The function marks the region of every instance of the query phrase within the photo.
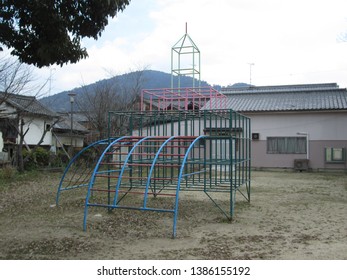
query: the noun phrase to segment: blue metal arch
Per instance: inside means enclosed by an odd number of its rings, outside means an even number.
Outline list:
[[[104,144],[110,141],[110,139],[102,139],[91,144],[84,148],[75,155],[69,162],[66,168],[65,169],[59,184],[56,197],[56,205],[58,206],[60,195],[61,191],[76,188],[80,187],[79,186],[75,186],[63,189],[62,187],[65,177],[73,163],[86,151],[91,148],[98,145],[103,144]],[[115,138],[111,138],[111,140],[113,139],[117,139]]]
[[[109,144],[100,157],[96,165],[92,174],[91,179],[89,183],[88,190],[85,201],[84,217],[83,226],[84,231],[86,231],[86,226],[88,211],[88,205],[91,192],[91,188],[93,187],[95,181],[95,177],[101,163],[105,155],[113,145],[114,145],[120,141],[128,138],[132,138],[132,136],[125,136],[118,138]]]
[[[135,150],[142,142],[147,140],[150,139],[154,139],[159,137],[153,136],[147,136],[138,141],[132,148],[129,152],[125,160],[124,161],[122,168],[120,172],[116,187],[115,188],[115,194],[114,198],[113,205],[116,205],[117,203],[119,190],[121,183],[123,174],[127,164],[132,154]]]
[[[207,136],[203,135],[199,136],[190,144],[190,145],[187,150],[183,159],[179,174],[178,179],[177,188],[176,186],[176,191],[175,206],[174,213],[173,232],[173,239],[176,235],[176,230],[177,220],[178,210],[179,194],[181,182],[185,166],[188,157],[190,152],[196,143],[197,142],[202,139],[205,138],[207,138]]]
[[[146,207],[147,201],[147,196],[152,174],[157,160],[162,150],[166,145],[168,143],[175,138],[177,138],[177,136],[172,136],[164,142],[158,150],[154,158],[148,175],[147,180],[144,197],[144,207]]]

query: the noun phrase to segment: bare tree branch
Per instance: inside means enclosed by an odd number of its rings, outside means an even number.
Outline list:
[[[84,91],[80,96],[77,102],[80,110],[85,116],[92,127],[99,134],[99,138],[103,138],[107,137],[108,123],[108,112],[113,111],[126,111],[139,110],[139,103],[141,90],[143,86],[144,80],[143,70],[137,70],[124,75],[125,79],[120,82],[115,76],[105,81],[97,83],[92,87],[83,87]],[[123,116],[118,116],[117,118],[113,118],[111,124],[111,130],[117,134],[126,133],[128,125],[127,115]]]

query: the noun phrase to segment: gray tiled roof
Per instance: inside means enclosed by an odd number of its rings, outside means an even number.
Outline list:
[[[290,92],[315,91],[330,90],[334,90],[339,89],[338,85],[335,83],[326,83],[322,84],[305,84],[289,85],[267,86],[254,86],[230,87],[226,87],[221,89],[221,93],[225,94],[226,95],[242,93],[250,93],[273,92],[277,92],[275,93],[284,92]]]
[[[52,117],[56,117],[57,115],[56,113],[52,111],[47,108],[42,104],[33,96],[28,96],[13,94],[8,94],[0,93],[0,99],[5,101],[18,110],[28,113],[38,115],[42,115]]]
[[[71,120],[69,116],[61,116],[60,119],[60,121],[54,125],[54,129],[61,130],[70,130],[71,128]],[[89,130],[82,125],[77,122],[78,121],[73,120],[73,130],[76,131],[84,133],[87,133],[88,131]]]
[[[335,84],[316,84],[314,85],[277,86],[271,87],[251,87],[241,88],[225,89],[221,92],[227,96],[222,108],[220,101],[211,100],[203,109],[233,109],[234,111],[243,112],[281,111],[301,111],[324,110],[347,110],[347,89],[341,89]]]

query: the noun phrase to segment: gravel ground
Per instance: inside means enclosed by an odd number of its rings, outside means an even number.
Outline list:
[[[104,208],[91,208],[88,218],[88,228],[85,233],[82,228],[84,200],[86,189],[82,189],[63,193],[59,207],[54,207],[56,190],[61,174],[57,173],[44,173],[22,180],[0,184],[0,259],[301,259],[322,259],[326,260],[347,259],[347,173],[310,173],[255,171],[252,175],[252,195],[250,205],[239,195],[236,203],[234,220],[230,223],[203,193],[181,193],[176,240],[171,238],[172,224],[172,214],[164,213],[117,210],[109,213]],[[163,206],[170,202],[165,197],[158,197],[153,203]],[[221,203],[226,198],[220,197]]]

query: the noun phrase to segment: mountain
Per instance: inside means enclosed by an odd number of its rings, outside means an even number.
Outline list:
[[[116,76],[109,79],[101,80],[95,83],[74,89],[70,91],[66,91],[58,93],[54,95],[40,99],[40,103],[41,102],[52,110],[58,112],[65,112],[70,111],[70,103],[68,93],[72,92],[76,93],[76,99],[82,97],[83,93],[87,91],[91,91],[97,86],[109,84],[113,86],[122,88],[127,87],[131,87],[136,79],[136,75],[140,72],[132,72],[125,74]],[[171,88],[171,74],[159,71],[151,70],[144,70],[142,74],[141,81],[141,89]],[[193,83],[193,79],[191,77],[183,76],[180,81],[182,87],[192,87]],[[201,80],[201,86],[211,86],[206,82]],[[177,76],[174,76],[174,85],[177,85]],[[220,86],[217,85],[216,89],[220,89]],[[197,85],[198,81],[196,79],[195,84]]]
[[[76,99],[83,98],[83,94],[86,92],[92,92],[95,87],[106,85],[109,85],[116,90],[124,88],[130,88],[136,86],[136,81],[140,75],[141,77],[141,82],[137,84],[143,89],[171,88],[171,74],[159,71],[151,70],[144,70],[141,75],[139,71],[129,73],[98,81],[94,83],[67,91],[60,92],[54,95],[43,98],[39,100],[50,109],[57,112],[66,112],[70,111],[70,103],[68,93],[72,92],[76,93]],[[182,87],[192,87],[193,83],[193,78],[186,76],[182,76],[180,82]],[[238,83],[231,85],[226,86],[228,87],[248,87],[251,85],[244,83]],[[205,81],[201,81],[201,87],[211,86]],[[219,91],[221,90],[222,86],[218,85],[213,85],[213,88]],[[174,85],[177,85],[177,76],[174,76]],[[195,85],[197,85],[199,81],[195,80]]]

